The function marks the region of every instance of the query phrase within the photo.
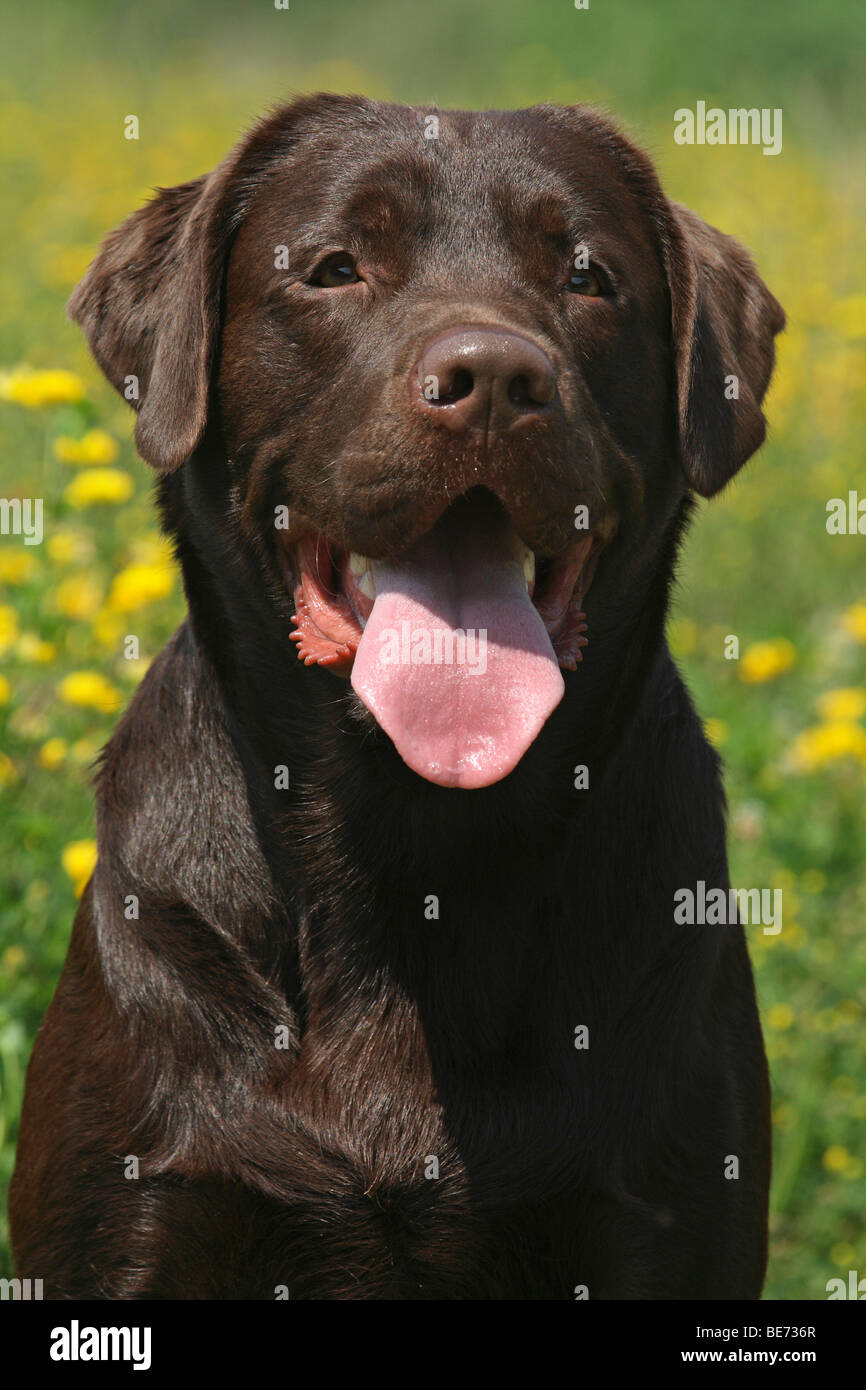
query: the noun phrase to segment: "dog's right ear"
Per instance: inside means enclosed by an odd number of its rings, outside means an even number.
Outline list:
[[[141,457],[159,469],[170,471],[179,467],[199,443],[207,422],[209,387],[219,336],[223,271],[233,235],[245,212],[244,203],[271,169],[292,152],[302,126],[325,127],[335,114],[354,117],[371,106],[365,99],[318,93],[282,106],[258,123],[211,174],[160,192],[152,202],[135,212],[105,240],[97,257],[69,300],[68,315],[83,327],[95,357],[108,379],[138,412],[136,443]]]
[[[108,379],[138,411],[136,442],[141,457],[159,469],[174,470],[190,455],[198,443],[206,425],[209,381],[219,326],[222,267],[228,239],[222,214],[226,181],[222,166],[212,174],[158,193],[156,199],[133,214],[109,236],[70,300],[68,314],[83,327],[97,361]]]

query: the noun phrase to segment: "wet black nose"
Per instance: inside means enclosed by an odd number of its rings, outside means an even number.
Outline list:
[[[429,416],[457,431],[480,430],[503,431],[540,417],[556,396],[556,381],[552,364],[541,346],[525,336],[502,329],[465,325],[436,336],[425,345],[417,364],[417,388],[414,392],[416,406]]]

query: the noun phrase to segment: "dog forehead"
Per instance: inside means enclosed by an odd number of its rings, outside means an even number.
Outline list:
[[[553,235],[618,229],[644,246],[649,237],[649,219],[610,147],[593,127],[564,127],[539,108],[512,112],[429,111],[374,103],[363,120],[351,112],[337,111],[301,135],[291,150],[275,162],[248,207],[244,223],[275,235],[280,229],[316,238],[344,230],[373,235],[426,236],[460,228],[471,241],[508,239],[508,232],[532,229]]]

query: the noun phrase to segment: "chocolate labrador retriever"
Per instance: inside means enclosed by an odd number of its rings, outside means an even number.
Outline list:
[[[716,494],[764,440],[761,406],[784,316],[741,246],[664,197],[648,157],[587,108],[435,113],[324,94],[276,110],[210,175],[162,192],[108,238],[70,305],[107,377],[137,408],[137,448],[159,472],[159,504],[182,565],[190,616],[149,671],[103,755],[97,784],[99,863],[80,904],[65,969],[31,1061],[11,1207],[18,1270],[55,1298],[596,1299],[758,1298],[765,1268],[769,1149],[766,1069],[743,928],[678,925],[673,895],[696,882],[728,886],[720,768],[664,643],[665,614],[675,557],[696,494]]]

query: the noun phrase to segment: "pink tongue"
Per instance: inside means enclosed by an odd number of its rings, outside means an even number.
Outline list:
[[[351,678],[355,691],[394,743],[403,760],[418,774],[439,785],[471,789],[493,784],[512,771],[563,696],[565,686],[547,631],[527,592],[522,563],[516,556],[516,539],[506,517],[468,503],[455,506],[400,564],[374,563],[376,598],[355,657]]]

